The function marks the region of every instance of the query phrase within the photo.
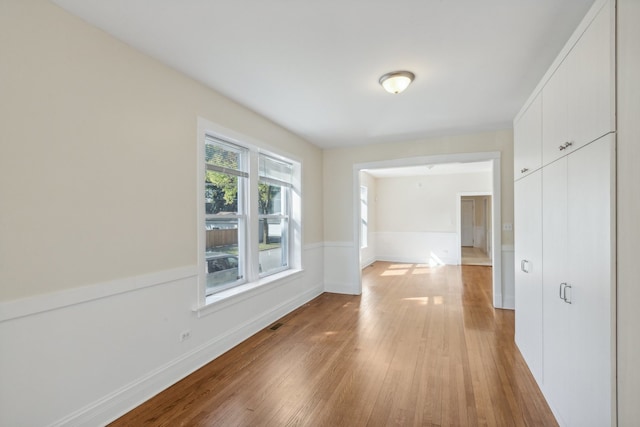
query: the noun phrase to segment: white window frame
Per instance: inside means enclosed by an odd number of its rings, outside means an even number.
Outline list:
[[[215,136],[208,133],[205,136],[205,148],[208,141],[214,145],[218,145],[230,151],[238,151],[239,161],[238,169],[229,169],[205,163],[205,171],[210,170],[238,177],[237,214],[207,214],[205,211],[205,221],[218,219],[223,220],[233,219],[237,221],[238,239],[238,280],[226,283],[216,289],[212,295],[237,286],[246,282],[247,258],[247,234],[248,210],[249,206],[247,198],[249,187],[249,163],[250,153],[248,149]]]
[[[360,186],[360,224],[361,228],[360,233],[360,248],[363,249],[367,248],[368,244],[368,188],[365,186]]]
[[[218,304],[228,300],[231,304],[233,299],[249,292],[257,292],[257,288],[277,283],[302,272],[302,217],[301,213],[302,175],[302,162],[295,156],[286,153],[263,142],[226,128],[203,118],[198,117],[197,169],[197,246],[198,302],[194,310],[200,316],[215,311]],[[245,266],[243,283],[206,297],[205,249],[206,243],[206,233],[204,225],[206,220],[205,207],[205,142],[207,135],[214,138],[249,150],[247,188],[245,200],[246,205]],[[262,275],[259,270],[258,220],[259,216],[258,207],[259,158],[261,154],[292,165],[292,181],[290,185],[290,196],[289,231],[287,240],[288,250],[288,266],[279,271],[273,271],[268,275]]]
[[[263,271],[261,268],[259,273],[260,277],[265,277],[286,270],[290,269],[290,250],[291,244],[290,240],[292,224],[291,219],[291,179],[289,182],[263,176],[259,170],[258,177],[258,182],[276,185],[281,187],[281,203],[282,205],[280,214],[264,214],[258,211],[258,223],[265,219],[278,219],[286,222],[287,226],[283,233],[281,230],[281,244],[282,258],[285,262],[280,268]],[[274,156],[268,153],[262,152],[258,152],[258,160],[262,157],[287,164],[291,167],[293,174],[293,163]]]

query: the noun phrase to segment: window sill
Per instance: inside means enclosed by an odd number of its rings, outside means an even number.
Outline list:
[[[264,277],[256,281],[237,286],[206,297],[205,305],[194,308],[193,310],[199,317],[203,317],[234,305],[243,301],[261,294],[275,287],[288,283],[292,280],[302,275],[304,270],[300,269],[288,269],[288,270]]]

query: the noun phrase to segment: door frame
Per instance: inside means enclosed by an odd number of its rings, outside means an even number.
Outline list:
[[[352,219],[353,241],[352,247],[354,251],[350,268],[350,275],[357,283],[357,293],[362,294],[362,273],[360,263],[360,229],[359,225],[360,219],[360,172],[364,169],[373,169],[427,165],[432,164],[465,163],[487,161],[492,161],[492,219],[492,266],[493,304],[495,308],[501,308],[505,306],[503,299],[505,286],[503,282],[502,265],[501,206],[501,151],[494,152],[483,152],[421,156],[353,164],[352,195]]]
[[[472,196],[491,196],[491,206],[494,207],[494,199],[493,192],[461,192],[457,194],[457,228],[458,254],[457,252],[458,265],[462,265],[462,223],[461,212],[462,198]],[[491,236],[487,236],[487,243],[490,238],[493,244],[492,247],[495,247],[495,241],[494,237],[495,231],[495,222],[493,217],[494,209],[492,209],[491,221],[493,225],[491,232]],[[492,249],[490,256],[495,271],[496,264],[495,263],[496,258],[493,250]]]
[[[471,225],[472,229],[471,234],[471,242],[472,240],[471,246],[475,248],[475,218],[476,214],[475,209],[475,200],[471,199],[472,200],[462,200],[464,196],[459,196],[460,210],[459,214],[460,222],[459,226],[460,232],[459,234],[460,246],[462,246],[463,235],[463,228],[462,219],[463,221],[462,212],[462,208],[463,202],[471,202],[472,223]]]

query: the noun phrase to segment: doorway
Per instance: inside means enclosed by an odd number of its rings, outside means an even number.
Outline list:
[[[467,265],[492,266],[491,236],[492,232],[491,227],[492,222],[491,217],[491,194],[467,194],[459,196],[459,202],[460,210],[459,215],[460,221],[459,225],[460,235],[460,264]]]
[[[350,277],[355,285],[351,291],[355,294],[359,294],[363,291],[361,281],[362,269],[360,261],[361,254],[360,247],[356,242],[360,242],[361,227],[360,172],[367,169],[377,169],[421,166],[443,164],[460,164],[487,161],[491,162],[491,180],[492,192],[483,195],[491,195],[490,208],[491,215],[490,220],[491,225],[488,246],[492,261],[492,297],[494,307],[499,308],[505,307],[503,295],[509,300],[513,292],[511,283],[503,283],[503,267],[508,271],[512,268],[513,261],[503,263],[501,228],[501,171],[500,152],[481,152],[477,153],[468,153],[450,154],[394,159],[353,164],[353,194],[358,196],[353,198],[353,242],[344,253],[348,253],[349,260],[345,262],[344,274]],[[461,255],[459,238],[460,234],[458,229],[456,240],[453,244],[450,253],[455,263],[460,264]],[[453,215],[460,212],[459,203]],[[459,218],[456,227],[460,226]],[[455,219],[451,218],[453,225]],[[457,197],[458,203],[461,198]]]

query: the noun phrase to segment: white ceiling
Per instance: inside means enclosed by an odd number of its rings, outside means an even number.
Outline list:
[[[593,0],[362,0],[52,0],[65,9],[142,51],[179,70],[321,147],[328,147],[409,140],[438,135],[509,128],[513,118],[588,9]],[[381,74],[400,69],[411,70],[417,78],[406,92],[395,96],[387,93],[377,84]]]

